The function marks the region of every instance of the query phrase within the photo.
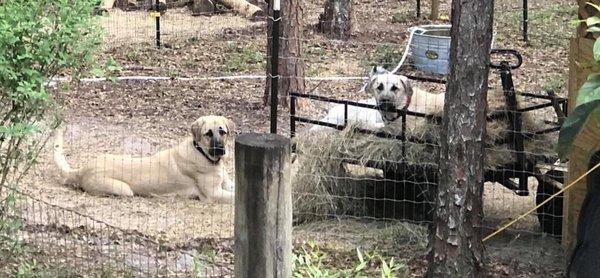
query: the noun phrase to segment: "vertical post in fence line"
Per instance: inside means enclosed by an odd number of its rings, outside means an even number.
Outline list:
[[[346,103],[348,102],[344,103],[344,127],[345,129],[348,125],[348,103]]]
[[[161,36],[160,29],[160,15],[161,17],[159,6],[159,0],[155,0],[155,4],[153,14],[154,18],[155,16],[156,24],[156,45],[159,50],[161,47],[161,41],[160,34]]]
[[[278,71],[279,49],[279,43],[280,23],[281,19],[280,8],[280,0],[273,0],[273,25],[271,37],[272,37],[271,65],[271,82],[270,86],[271,90],[270,95],[271,101],[270,105],[271,109],[270,118],[271,123],[270,128],[270,133],[277,133],[277,121],[278,99],[279,74]]]
[[[522,25],[523,31],[523,40],[527,42],[528,40],[528,0],[523,0],[523,27]]]
[[[290,171],[291,140],[279,134],[251,134],[238,135],[235,142],[235,175],[236,179],[235,206],[235,222],[234,227],[235,241],[234,248],[235,264],[234,277],[263,277],[267,278],[276,277],[291,277],[292,243],[292,205]]]
[[[421,2],[420,0],[416,0],[416,15],[417,19],[420,18],[421,8]]]
[[[290,136],[292,139],[295,135],[296,131],[296,117],[295,119],[296,113],[296,104],[295,106],[296,101],[296,97],[292,92],[290,99]]]
[[[402,156],[404,157],[406,153],[406,140],[407,142],[406,130],[407,118],[406,109],[401,116],[402,128],[401,126],[402,142],[402,147],[401,152],[402,150]]]

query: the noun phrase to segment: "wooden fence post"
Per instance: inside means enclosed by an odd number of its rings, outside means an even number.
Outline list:
[[[290,140],[283,136],[275,134],[242,134],[235,139],[235,178],[236,182],[235,213],[235,277],[266,277],[291,277],[292,243],[292,206],[290,172],[290,161],[291,147]]]

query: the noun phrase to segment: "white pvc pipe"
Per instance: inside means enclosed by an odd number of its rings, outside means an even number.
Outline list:
[[[223,76],[211,77],[175,78],[160,76],[125,76],[117,77],[113,80],[120,81],[165,81],[169,80],[178,81],[193,81],[200,80],[198,81],[215,80],[237,80],[260,79],[264,79],[267,77],[263,75],[240,75],[238,76]],[[307,77],[306,80],[317,81],[341,81],[364,80],[368,78],[359,76],[327,76],[325,77]],[[113,79],[105,78],[83,78],[78,81],[85,83],[89,83],[110,81]],[[51,79],[48,83],[48,86],[55,86],[59,82],[69,81],[69,78],[61,77]]]

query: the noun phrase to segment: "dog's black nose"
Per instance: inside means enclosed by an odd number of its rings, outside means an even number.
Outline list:
[[[394,102],[390,99],[380,99],[378,102],[378,108],[383,111],[393,111],[396,107]]]
[[[209,153],[212,156],[222,156],[226,154],[226,152],[225,148],[221,146],[222,147],[214,147],[210,148]]]

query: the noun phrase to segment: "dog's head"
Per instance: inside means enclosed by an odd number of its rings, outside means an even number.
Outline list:
[[[394,74],[381,67],[373,67],[369,76],[369,83],[367,84],[366,91],[374,97],[375,97],[378,108],[385,122],[390,122],[397,118],[397,113],[392,111],[396,109],[403,109],[408,107],[413,93],[412,87],[407,77],[400,75]]]
[[[226,153],[226,145],[227,141],[233,138],[234,130],[234,124],[231,120],[221,116],[203,116],[196,120],[191,126],[191,132],[194,140],[199,146],[208,151],[208,154],[214,157],[223,157]]]

